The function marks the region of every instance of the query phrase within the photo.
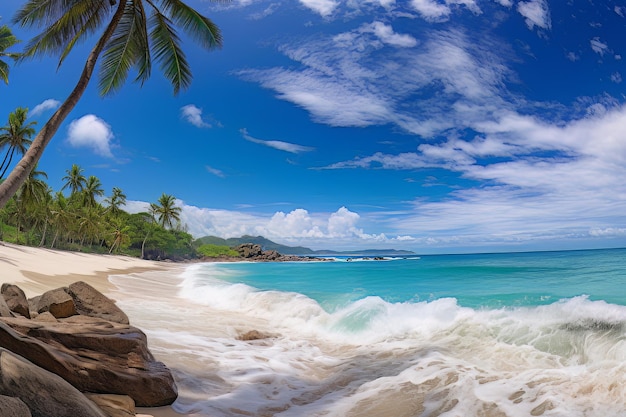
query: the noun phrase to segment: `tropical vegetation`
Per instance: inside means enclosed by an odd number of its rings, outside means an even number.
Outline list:
[[[239,256],[237,252],[226,246],[209,245],[199,246],[180,221],[181,208],[177,206],[175,197],[164,193],[143,212],[131,214],[124,210],[127,195],[119,188],[115,186],[107,197],[100,181],[95,175],[86,176],[81,166],[73,165],[62,179],[64,185],[61,190],[55,191],[47,183],[48,175],[36,168],[32,171],[18,191],[0,211],[0,240],[26,245],[87,252],[124,254],[153,260],[166,259],[176,260],[193,259],[200,257]]]

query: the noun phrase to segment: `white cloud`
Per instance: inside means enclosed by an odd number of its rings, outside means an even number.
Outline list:
[[[199,108],[192,104],[190,104],[185,106],[181,107],[181,114],[184,119],[188,122],[197,127],[202,128],[210,128],[212,125],[203,120],[202,115],[202,109]]]
[[[546,0],[530,0],[528,1],[522,1],[518,3],[518,11],[522,16],[526,18],[527,27],[532,30],[536,26],[545,29],[551,29],[551,21],[549,8]]]
[[[252,137],[248,133],[246,128],[240,130],[240,132],[244,138],[248,141],[259,144],[279,150],[291,153],[295,153],[308,152],[314,150],[314,148],[304,146],[286,142],[273,140],[263,140]]]
[[[339,2],[332,0],[299,0],[301,4],[319,14],[323,17],[327,17],[331,15],[335,9],[339,6]]]
[[[56,109],[60,106],[61,102],[57,100],[53,99],[48,99],[46,100],[45,100],[41,103],[37,105],[30,111],[30,115],[33,116],[37,116],[48,110],[55,109]]]
[[[68,129],[68,133],[67,142],[73,147],[79,148],[83,147],[90,148],[96,153],[102,156],[112,158],[111,143],[114,137],[110,126],[103,120],[92,114],[88,114],[71,122]]]
[[[611,74],[611,81],[618,84],[622,82],[622,78],[621,73],[617,72],[613,72],[615,73]]]
[[[450,8],[445,4],[438,3],[436,0],[411,0],[411,5],[425,20],[430,21],[443,21],[447,20],[451,12]]]
[[[602,56],[607,52],[609,52],[608,45],[605,43],[601,42],[599,37],[595,37],[594,39],[590,40],[590,45],[592,50],[596,53]]]
[[[413,36],[406,34],[399,34],[395,33],[392,27],[381,22],[372,22],[372,28],[377,37],[379,37],[384,43],[395,46],[400,47],[412,47],[416,46],[418,42]]]
[[[220,170],[207,165],[205,168],[207,171],[208,172],[212,174],[221,178],[225,178],[225,174]]]

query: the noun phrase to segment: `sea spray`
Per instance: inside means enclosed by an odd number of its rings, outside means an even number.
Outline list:
[[[243,265],[198,264],[176,272],[111,277],[121,307],[129,314],[132,322],[145,329],[153,352],[174,370],[181,393],[174,407],[177,411],[202,416],[264,415],[269,416],[535,416],[626,416],[626,389],[624,382],[626,307],[604,299],[623,299],[623,276],[618,268],[593,269],[602,253],[593,252],[581,260],[581,253],[559,256],[559,264],[546,255],[481,258],[491,266],[476,265],[477,258],[467,258],[472,264],[468,276],[445,276],[453,269],[462,274],[459,258],[438,259],[440,277],[426,276],[421,268],[437,269],[432,264],[422,265],[419,259],[407,270],[404,261],[385,262],[386,268],[373,268],[378,277],[367,276],[358,264],[342,263],[346,297],[339,296],[339,282],[326,285],[325,277],[337,282],[336,267],[314,267],[306,272],[294,265]],[[269,337],[246,342],[238,338],[252,328]],[[317,276],[317,282],[303,285],[303,277]],[[511,286],[511,274],[525,281]],[[296,283],[289,290],[288,281],[297,274]],[[479,270],[486,274],[482,283],[464,279],[480,280]],[[259,271],[262,285],[252,285]],[[270,274],[278,284],[268,286]],[[505,262],[507,273],[499,275]],[[596,277],[590,286],[588,276]]]

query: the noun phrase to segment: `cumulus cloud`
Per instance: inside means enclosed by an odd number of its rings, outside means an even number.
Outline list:
[[[528,28],[532,30],[535,26],[544,29],[551,29],[551,21],[549,7],[546,0],[530,0],[528,1],[522,1],[518,3],[517,11],[524,17],[525,17]]]
[[[249,135],[247,129],[243,128],[240,132],[244,138],[248,141],[259,144],[279,150],[291,153],[295,153],[308,152],[314,150],[314,148],[304,146],[286,142],[273,140],[263,140],[255,138]]]
[[[375,22],[371,25],[374,32],[381,40],[383,42],[387,44],[399,47],[411,47],[416,46],[418,42],[413,36],[406,34],[399,34],[395,33],[392,27],[381,22]]]
[[[185,106],[181,107],[181,114],[184,119],[188,122],[197,127],[202,128],[210,128],[211,124],[202,119],[202,111],[203,110],[192,104],[190,104]]]
[[[30,111],[30,115],[33,116],[37,116],[49,110],[57,109],[60,106],[61,102],[57,100],[53,99],[49,99],[45,100],[41,103],[37,105]]]
[[[67,141],[72,147],[81,148],[89,148],[99,155],[105,157],[112,158],[113,156],[111,149],[114,136],[110,126],[103,120],[91,113],[71,122],[68,129]]]

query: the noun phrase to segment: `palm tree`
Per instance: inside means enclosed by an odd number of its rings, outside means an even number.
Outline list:
[[[81,74],[74,89],[39,132],[28,151],[0,187],[0,207],[4,206],[21,185],[42,155],[45,148],[85,91],[95,69],[98,59],[102,54],[103,60],[99,72],[100,94],[106,95],[118,90],[125,81],[131,68],[137,72],[136,81],[143,83],[150,77],[153,58],[173,87],[174,95],[190,85],[192,77],[189,66],[180,44],[180,39],[174,25],[178,25],[202,46],[209,50],[221,47],[221,35],[217,26],[210,20],[180,0],[27,0],[25,4],[17,13],[12,22],[23,26],[36,27],[44,29],[28,43],[22,56],[27,58],[49,54],[59,54],[59,66],[79,41],[89,39],[96,35],[97,41],[87,58]]]
[[[44,200],[49,188],[46,182],[39,177],[47,178],[47,174],[42,171],[38,171],[36,168],[30,172],[28,177],[21,187],[17,195],[17,225],[16,234],[19,233],[21,226],[21,221],[25,219],[28,210]]]
[[[0,57],[6,57],[17,58],[19,54],[4,52],[19,41],[14,37],[9,28],[5,25],[0,27]],[[0,59],[0,78],[8,85],[9,65],[4,61]]]
[[[70,170],[66,170],[67,175],[62,178],[65,183],[61,190],[64,190],[65,188],[69,188],[71,192],[71,195],[75,195],[83,190],[86,184],[86,178],[83,174],[84,170],[77,164],[73,164]]]
[[[31,143],[30,137],[35,134],[34,126],[36,122],[25,123],[29,113],[27,108],[18,107],[15,111],[9,114],[8,123],[6,126],[0,127],[0,148],[4,147],[8,147],[7,152],[0,166],[0,178],[4,177],[5,173],[12,162],[14,154],[17,151],[24,155]]]
[[[83,205],[89,207],[94,207],[98,204],[95,197],[100,197],[104,195],[104,191],[102,187],[101,181],[97,177],[92,175],[93,176],[88,177],[82,192],[83,201]]]
[[[175,205],[175,198],[174,196],[163,193],[156,204],[151,204],[151,210],[160,225],[164,228],[173,228],[173,221],[180,221],[181,208]]]
[[[111,197],[106,198],[105,201],[108,205],[107,210],[114,216],[118,215],[122,212],[121,207],[126,204],[126,196],[120,188],[114,186]]]

